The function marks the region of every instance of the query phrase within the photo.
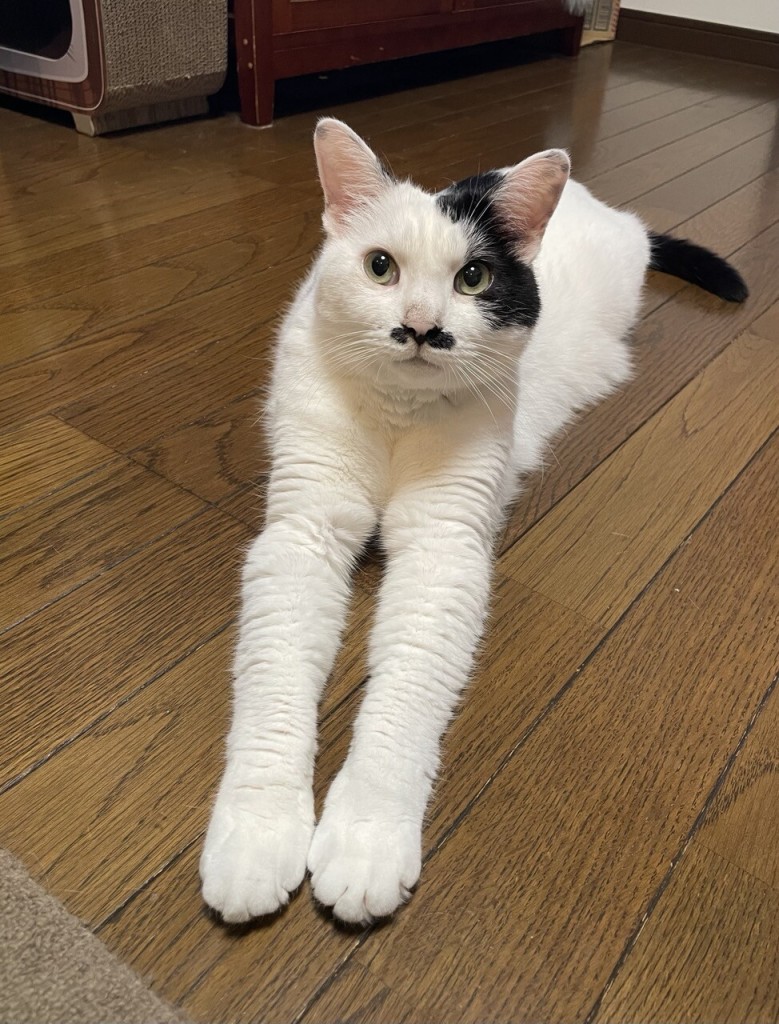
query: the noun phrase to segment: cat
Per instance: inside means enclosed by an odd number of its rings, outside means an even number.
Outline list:
[[[315,127],[314,146],[324,198],[324,242],[281,327],[266,412],[272,462],[265,527],[248,552],[243,574],[240,628],[234,665],[234,704],[225,765],[200,861],[204,900],[228,922],[240,922],[281,909],[310,870],[314,897],[344,922],[362,923],[391,914],[408,898],[420,875],[422,822],[437,770],[441,738],[466,685],[486,615],[495,542],[523,477],[541,466],[550,441],[572,416],[628,380],[631,366],[626,336],[637,319],[646,268],[668,271],[735,302],[748,296],[743,280],[727,262],[693,243],[650,232],[635,215],[607,207],[569,176],[569,157],[559,148],[536,154],[514,166],[470,177],[434,194],[392,177],[365,142],[340,121],[327,117]],[[345,620],[352,567],[377,528],[388,560],[369,648],[369,677],[346,760],[330,789],[317,824],[312,793],[318,701],[332,667]]]

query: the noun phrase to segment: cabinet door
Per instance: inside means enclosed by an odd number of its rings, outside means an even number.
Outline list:
[[[433,15],[451,12],[454,0],[381,0],[377,2],[370,0],[273,0],[274,34],[325,28],[345,27],[380,22],[404,21],[422,15]]]

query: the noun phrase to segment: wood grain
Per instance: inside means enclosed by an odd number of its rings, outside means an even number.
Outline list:
[[[89,336],[77,344],[7,367],[0,383],[0,422],[10,422],[74,402],[73,410],[67,405],[63,414],[67,420],[79,413],[78,425],[90,430],[83,411],[94,407],[96,400],[80,398],[86,391],[106,400],[112,409],[117,400],[117,382],[124,375],[139,382],[143,392],[147,376],[158,366],[168,366],[177,356],[199,371],[210,358],[212,376],[215,362],[242,355],[244,394],[262,378],[256,363],[251,363],[267,349],[270,329],[297,273],[303,268],[293,265],[263,273],[264,290],[251,302],[245,301],[246,282],[238,281],[124,323],[118,331]],[[138,409],[130,416],[138,424]]]
[[[273,189],[273,190],[123,231],[119,236],[100,243],[80,243],[76,232],[71,248],[65,253],[39,256],[29,252],[26,261],[4,269],[5,298],[10,309],[69,295],[84,287],[85,280],[95,283],[111,279],[120,287],[122,273],[131,274],[170,260],[186,265],[212,243],[225,243],[232,239],[259,238],[259,243],[268,242],[268,252],[260,252],[261,259],[274,252],[279,242],[274,240],[283,230],[275,225],[305,214],[306,209],[316,209],[318,218],[320,200],[319,193]],[[221,268],[205,266],[209,279]],[[252,232],[252,224],[262,225],[262,232]]]
[[[725,783],[708,810],[697,841],[754,879],[759,880],[779,894],[779,848],[775,840],[779,826],[779,702],[775,691],[759,716]]]
[[[0,613],[0,631],[108,569],[192,516],[203,507],[199,500],[122,458],[116,458],[58,490],[0,519],[0,586],[4,598]],[[122,525],[121,532],[115,527],[119,521]]]
[[[0,817],[4,822],[3,843],[21,854],[31,872],[51,891],[66,899],[73,912],[92,925],[99,923],[184,847],[192,833],[202,831],[223,758],[223,742],[229,715],[229,679],[226,670],[234,637],[232,628],[224,630],[166,673],[164,686],[148,686],[99,722],[18,785],[0,795]]]
[[[4,432],[0,446],[0,515],[4,515],[16,508],[29,504],[44,495],[52,493],[69,481],[81,476],[114,457],[114,452],[50,415],[32,421],[17,429]]]
[[[748,333],[741,336],[654,417],[622,445],[618,452],[594,471],[513,548],[501,565],[510,562],[512,575],[527,586],[605,626],[612,625],[776,427],[775,395],[779,392],[779,350],[775,344]]]
[[[774,169],[779,159],[774,132],[766,132],[753,138],[738,148],[729,150],[712,160],[703,174],[697,167],[643,194],[640,201],[653,210],[652,220],[658,230],[666,230],[677,223],[681,215],[687,216],[705,209],[713,203],[753,180],[759,174]]]
[[[250,175],[220,176],[218,190],[209,175],[198,175],[169,164],[160,174],[149,168],[145,174],[133,168],[128,168],[128,180],[124,185],[124,204],[117,206],[113,201],[113,186],[106,195],[89,181],[72,185],[51,196],[16,197],[0,216],[1,243],[0,258],[10,265],[26,262],[33,253],[37,257],[66,252],[73,243],[72,224],[77,215],[79,226],[79,241],[101,243],[125,231],[159,221],[161,208],[171,218],[206,208],[228,198],[240,198],[264,191],[270,184]]]
[[[679,850],[775,671],[775,651],[760,641],[777,623],[779,597],[772,569],[779,554],[776,530],[779,443],[763,450],[579,674],[565,696],[542,721],[428,863],[418,893],[390,929],[366,938],[356,960],[403,1002],[412,1003],[416,1020],[449,1020],[584,1019],[603,988],[616,961]],[[356,1008],[367,1005],[364,987],[351,988],[344,974],[330,985],[324,1007],[314,1004],[305,1021],[326,1021],[337,1005],[339,1019],[361,1020]],[[725,556],[732,571],[725,579],[719,568]]]
[[[730,117],[725,117],[708,127],[704,127],[676,141],[663,145],[634,163],[632,170],[634,196],[642,195],[714,158],[721,158],[722,154],[765,134],[771,135],[775,124],[777,109],[776,102],[767,102]],[[616,170],[585,177],[587,182],[597,196],[608,202],[620,203],[622,193],[622,177]]]
[[[233,519],[209,510],[145,547],[110,571],[87,583],[0,637],[6,707],[0,781],[5,785],[163,671],[231,620],[234,613],[241,544],[247,539],[247,531]]]
[[[259,393],[233,399],[229,404],[170,431],[140,447],[131,449],[132,458],[210,501],[218,503],[235,494],[250,481],[260,482],[269,470],[269,458],[261,425],[262,397]],[[255,498],[255,504],[259,504],[260,496]]]
[[[779,302],[776,302],[755,321],[753,326],[755,331],[764,337],[769,338],[775,342],[779,342]]]
[[[730,257],[748,244],[749,240],[774,225],[779,219],[779,169],[774,168],[727,195],[702,211],[680,222],[675,221],[677,215],[667,211],[658,211],[639,200],[631,204],[632,209],[654,227],[672,227],[675,236],[694,239],[696,243]],[[686,286],[678,279],[653,272],[649,276],[649,286],[644,302],[645,317]]]
[[[43,288],[31,310],[29,295],[9,300],[0,322],[6,341],[0,358],[10,363],[31,359],[66,346],[167,307],[180,308],[181,303],[223,286],[244,282],[248,291],[257,290],[270,267],[309,255],[320,236],[319,196],[305,203],[299,198],[290,206],[301,208],[298,216],[275,222],[267,215],[262,231],[244,229],[237,235],[207,244],[204,239],[236,230],[221,218],[217,224],[205,226],[196,248],[169,255],[157,254],[154,260],[133,268],[138,258],[123,235],[111,262],[103,262],[96,280],[75,286],[63,295],[61,277],[57,277],[56,294],[48,299]],[[213,298],[213,308],[229,309],[231,295],[218,291]],[[251,213],[251,220],[262,220],[264,212],[258,203]],[[148,241],[144,236],[144,253],[148,261]],[[79,266],[79,278],[83,281],[84,263]],[[115,276],[106,275],[112,265]],[[53,261],[47,258],[44,262],[49,268]]]
[[[625,1022],[639,1017],[644,1020],[683,1020],[692,1024],[708,1024],[712,1021],[742,1021],[754,1024],[776,1020],[779,1013],[779,973],[776,954],[779,947],[779,892],[741,871],[703,846],[695,846],[686,854],[667,892],[594,1020],[600,1024]]]

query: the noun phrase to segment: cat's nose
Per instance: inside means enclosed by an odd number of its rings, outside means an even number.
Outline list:
[[[424,336],[437,328],[433,320],[419,317],[408,317],[403,325],[406,331],[420,343],[424,340]]]

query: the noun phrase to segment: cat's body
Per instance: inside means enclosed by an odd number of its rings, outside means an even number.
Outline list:
[[[635,321],[654,238],[635,216],[608,208],[568,176],[566,155],[554,150],[512,168],[461,183],[435,196],[388,178],[365,145],[338,122],[324,121],[317,131],[317,152],[326,201],[327,242],[282,326],[267,411],[272,463],[265,528],[246,558],[240,635],[235,662],[235,705],[226,767],[201,861],[205,899],[230,922],[277,910],[310,868],[315,896],[345,921],[362,921],[393,912],[419,878],[423,816],[437,768],[440,739],[466,684],[487,610],[494,543],[523,474],[540,467],[553,435],[577,412],[627,379],[631,368],[625,337]],[[347,761],[331,789],[315,830],[312,790],[317,704],[337,650],[347,606],[350,571],[359,552],[378,528],[388,561],[369,651],[370,676]],[[733,296],[744,287],[733,270],[705,253]]]

